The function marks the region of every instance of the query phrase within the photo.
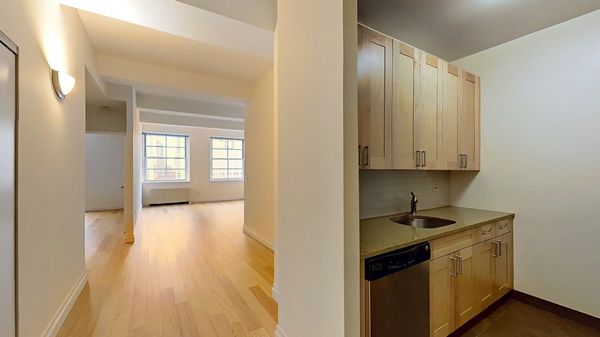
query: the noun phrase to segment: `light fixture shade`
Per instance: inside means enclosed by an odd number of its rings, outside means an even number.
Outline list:
[[[58,71],[53,69],[52,72],[52,81],[55,93],[60,100],[64,100],[64,98],[73,90],[76,81],[74,77],[66,73]]]

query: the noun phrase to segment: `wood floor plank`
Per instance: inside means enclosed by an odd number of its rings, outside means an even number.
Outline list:
[[[210,318],[213,325],[217,333],[218,337],[234,337],[233,333],[233,329],[226,316],[222,313],[214,315],[213,314]]]
[[[268,294],[273,282],[273,252],[243,233],[243,202],[235,202],[145,208],[140,212],[136,229],[136,242],[132,245],[124,245],[122,236],[123,222],[123,211],[92,212],[86,214],[85,248],[88,282],[59,332],[59,337],[272,337],[277,322],[276,304]]]
[[[276,322],[278,318],[278,307],[276,302],[269,296],[258,286],[253,286],[248,288],[255,296],[261,304],[270,315]]]

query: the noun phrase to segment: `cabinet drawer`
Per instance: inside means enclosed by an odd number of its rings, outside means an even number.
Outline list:
[[[473,246],[476,242],[476,229],[472,229],[446,236],[430,241],[432,250],[432,260],[455,252],[466,247]]]
[[[499,236],[507,233],[512,231],[512,219],[504,219],[499,221],[494,224],[495,228],[495,236]]]
[[[479,226],[477,229],[477,243],[485,241],[490,239],[494,237],[494,229],[492,224],[487,224],[485,225]]]

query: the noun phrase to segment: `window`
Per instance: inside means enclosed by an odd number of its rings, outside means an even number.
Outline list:
[[[188,136],[159,134],[144,133],[144,180],[151,182],[156,181],[161,182],[170,181],[188,181],[188,153],[187,149],[188,143]]]
[[[242,180],[244,176],[244,139],[235,139],[211,137],[211,162],[210,179],[216,181]]]

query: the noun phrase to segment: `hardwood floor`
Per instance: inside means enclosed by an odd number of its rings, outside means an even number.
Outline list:
[[[535,307],[513,299],[511,299],[500,307],[473,327],[466,332],[462,334],[453,335],[453,337],[559,337],[600,337],[600,331]]]
[[[86,213],[86,266],[88,273],[88,283],[77,301],[59,333],[59,337],[143,337],[266,337],[273,336],[277,320],[277,305],[271,296],[273,277],[273,252],[242,233],[243,219],[243,201],[218,203],[143,208],[136,229],[136,243],[131,246],[123,244],[122,226],[122,211]]]

